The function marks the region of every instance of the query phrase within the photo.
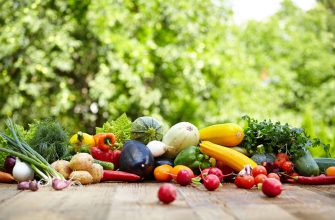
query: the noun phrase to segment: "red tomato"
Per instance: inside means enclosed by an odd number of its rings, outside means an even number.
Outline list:
[[[287,161],[289,160],[289,158],[287,154],[283,153],[279,153],[276,155],[276,159],[281,159]]]
[[[279,178],[278,174],[274,173],[271,173],[267,175],[268,178],[272,178],[276,179],[280,181],[280,176]]]
[[[244,175],[242,176],[238,175],[235,179],[235,185],[240,188],[249,189],[250,189],[254,186],[255,182],[254,177],[249,175]]]
[[[255,179],[255,185],[258,185],[259,183],[263,183],[266,178],[267,180],[267,176],[263,174],[260,174],[256,176]]]
[[[281,167],[283,171],[287,173],[287,174],[291,174],[294,170],[294,164],[290,161],[285,161],[282,165]]]
[[[260,174],[262,174],[267,175],[267,171],[265,167],[260,165],[257,165],[256,167],[252,169],[252,173],[253,177],[255,177],[259,175]]]

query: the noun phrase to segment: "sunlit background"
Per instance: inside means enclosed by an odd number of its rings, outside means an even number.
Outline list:
[[[335,146],[335,50],[335,6],[333,0],[281,0],[180,0],[176,1],[156,0],[30,0],[26,1],[1,1],[0,30],[0,117],[13,116],[18,124],[26,126],[35,119],[54,117],[71,133],[80,129],[92,133],[96,126],[100,126],[107,120],[115,119],[124,112],[133,120],[142,115],[151,115],[162,121],[168,126],[181,121],[190,121],[200,128],[217,122],[231,122],[242,123],[241,117],[246,114],[259,120],[268,119],[304,128],[313,137],[319,137],[325,142]]]

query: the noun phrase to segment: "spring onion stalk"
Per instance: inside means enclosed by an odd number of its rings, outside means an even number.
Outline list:
[[[4,133],[0,132],[0,137],[7,141],[7,148],[0,148],[0,151],[6,152],[13,156],[15,156],[19,158],[23,161],[31,165],[32,168],[38,176],[40,176],[47,184],[51,184],[53,179],[58,179],[65,180],[65,178],[59,173],[38,153],[33,149],[26,143],[24,141],[20,133],[15,125],[9,117],[6,122],[7,127],[9,128],[13,138],[10,137]]]

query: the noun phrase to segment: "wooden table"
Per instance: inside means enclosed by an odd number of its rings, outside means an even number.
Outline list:
[[[117,219],[122,220],[129,219],[133,220],[140,219],[194,220],[199,219],[218,219],[222,220],[237,219],[285,219],[314,219],[318,220],[329,219],[335,220],[335,185],[329,186],[308,186],[284,185],[284,192],[278,198],[268,198],[256,189],[250,190],[238,189],[232,184],[225,184],[215,192],[206,191],[202,186],[195,186],[182,187],[177,185],[177,200],[169,205],[164,205],[158,202],[157,193],[160,183],[103,183],[87,186],[71,187],[62,191],[55,191],[48,187],[43,187],[38,192],[26,191],[18,191],[15,184],[0,184],[0,219],[26,220],[61,220],[65,219],[78,220],[92,219],[96,220]]]

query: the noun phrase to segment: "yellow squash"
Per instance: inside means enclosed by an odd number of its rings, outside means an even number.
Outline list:
[[[216,144],[223,145],[227,147],[233,147],[239,145],[242,141],[244,137],[244,133],[242,128],[238,125],[233,123],[227,123],[223,124],[218,124],[214,125],[204,128],[199,131],[200,135],[200,140],[203,140],[210,141]]]
[[[216,159],[217,160],[221,161],[226,165],[238,172],[242,170],[246,165],[250,165],[253,169],[257,165],[253,160],[241,153],[233,149],[219,145],[213,143],[208,141],[202,141],[200,144],[200,151],[205,154]]]

